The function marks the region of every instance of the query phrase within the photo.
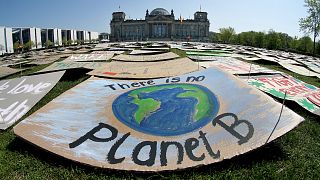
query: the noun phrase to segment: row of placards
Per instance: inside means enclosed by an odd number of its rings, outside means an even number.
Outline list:
[[[93,77],[69,90],[15,126],[14,131],[18,136],[48,151],[74,161],[99,167],[122,170],[151,171],[173,170],[209,164],[221,161],[255,149],[269,142],[291,130],[303,121],[302,117],[285,107],[282,112],[280,122],[273,133],[273,129],[279,118],[282,106],[270,97],[235,77],[219,70],[211,68],[193,73],[169,78],[134,81],[126,81],[102,79]]]
[[[152,55],[151,62],[138,62],[148,56],[120,55],[115,62],[90,62],[90,57],[86,55],[86,62],[79,62],[75,58],[55,63],[41,72],[83,67],[94,70],[88,74],[102,77],[138,79],[133,81],[124,81],[92,77],[64,93],[15,126],[14,131],[18,136],[44,149],[69,159],[94,166],[114,169],[144,171],[152,171],[173,170],[215,163],[255,149],[288,132],[304,120],[301,116],[278,103],[256,88],[281,98],[286,91],[288,100],[294,100],[312,113],[319,115],[319,89],[292,78],[280,75],[268,77],[249,77],[246,82],[230,74],[261,73],[274,74],[278,72],[232,59],[226,59],[217,61],[196,63],[187,58],[176,59],[176,55],[168,53],[157,55]],[[63,75],[64,71],[56,72],[10,80],[0,81],[0,100],[1,128],[5,129],[21,118],[25,114],[46,94],[50,91]],[[134,57],[136,62],[124,62]],[[273,130],[279,119],[279,125]],[[209,68],[204,71],[201,66]],[[160,79],[149,78],[167,77]]]

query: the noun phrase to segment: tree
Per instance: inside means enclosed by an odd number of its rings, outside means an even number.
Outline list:
[[[77,40],[77,44],[79,45],[84,43],[83,42],[82,40]]]
[[[210,37],[211,42],[220,42],[220,34],[214,32],[210,32],[209,39]]]
[[[263,48],[264,46],[264,39],[265,35],[264,32],[255,32],[254,42],[254,46],[259,48]]]
[[[235,30],[233,29],[235,28],[229,27],[227,28],[221,28],[219,29],[220,33],[220,37],[222,41],[222,42],[226,43],[230,43],[232,39],[236,34]]]
[[[316,41],[316,37],[319,35],[320,27],[320,0],[305,0],[305,7],[307,7],[308,8],[307,13],[308,11],[308,16],[305,18],[301,18],[299,22],[301,32],[302,31],[303,31],[308,34],[313,33],[313,54],[315,54]]]
[[[27,50],[31,50],[34,46],[35,48],[35,43],[33,41],[29,40],[28,42],[24,44],[24,49]]]
[[[73,44],[73,40],[68,40],[67,43],[67,45],[72,45]]]
[[[316,54],[320,54],[320,42],[319,40],[316,44]]]
[[[297,36],[296,36],[293,38],[292,39],[289,45],[291,50],[297,50],[299,41]]]
[[[274,50],[279,49],[280,45],[280,41],[279,34],[273,30],[271,29],[265,37],[265,41],[266,45],[265,45],[267,49],[269,49]]]
[[[45,47],[48,48],[53,46],[53,42],[49,40],[47,40],[45,44]]]
[[[239,34],[240,36],[240,44],[247,46],[254,46],[254,44],[255,32],[251,31],[249,32],[243,32]]]
[[[63,38],[62,43],[63,46],[66,46],[68,42],[67,39],[68,38]]]
[[[13,48],[15,52],[19,52],[22,46],[21,45],[19,42],[15,42],[13,45]]]
[[[299,39],[299,43],[297,49],[298,51],[306,53],[310,53],[312,52],[311,48],[312,50],[312,41],[310,37],[308,36],[304,36],[306,37],[303,37]]]

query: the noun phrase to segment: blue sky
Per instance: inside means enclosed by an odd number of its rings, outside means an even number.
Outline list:
[[[180,15],[185,18],[193,18],[194,12],[199,11],[201,4],[202,11],[208,12],[208,17],[210,21],[210,31],[217,32],[219,28],[233,26],[237,33],[250,30],[259,31],[267,31],[270,29],[281,32],[285,32],[292,36],[303,36],[303,32],[299,32],[299,19],[307,15],[303,0],[49,0],[0,0],[0,26],[14,27],[19,26],[44,27],[52,27],[74,29],[82,29],[101,32],[109,32],[109,25],[111,18],[112,12],[120,10],[125,12],[129,18],[138,19],[144,18],[146,9],[152,10],[158,7],[166,8],[169,12],[173,9],[177,19]]]

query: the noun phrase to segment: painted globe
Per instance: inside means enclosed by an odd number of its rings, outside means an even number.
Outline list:
[[[219,108],[219,103],[217,97],[207,88],[203,86],[192,84],[165,84],[155,86],[145,87],[127,92],[117,97],[112,106],[113,112],[117,119],[134,130],[153,135],[160,136],[174,136],[192,132],[204,126],[213,120],[217,115]]]

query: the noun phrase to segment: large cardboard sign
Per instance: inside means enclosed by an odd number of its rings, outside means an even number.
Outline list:
[[[171,50],[170,49],[166,47],[148,47],[146,48],[141,48],[141,50],[156,51],[162,51],[163,52]]]
[[[134,51],[130,52],[130,55],[147,55],[150,54],[148,55],[157,54],[164,53],[162,51],[158,51],[146,50],[132,50]]]
[[[0,81],[0,116],[2,117],[2,121],[0,121],[0,129],[6,129],[17,121],[25,114],[54,87],[56,83],[57,83],[64,73],[64,72],[59,72],[47,74],[24,77],[19,78]]]
[[[74,54],[70,56],[66,59],[63,61],[105,61],[110,59],[115,55],[111,53],[112,54]]]
[[[307,65],[307,67],[317,73],[320,73],[320,63],[315,62],[301,61],[300,62],[302,63],[306,65]],[[320,74],[318,76],[320,79]]]
[[[263,77],[253,78],[248,80],[248,84],[257,88],[276,97],[280,98],[284,98],[286,91],[287,93],[286,99],[294,101],[307,110],[317,115],[320,115],[320,90],[319,88],[294,78],[290,76],[278,76],[274,77]]]
[[[75,161],[99,167],[124,170],[149,171],[175,170],[218,162],[252,150],[265,144],[286,133],[303,121],[302,117],[285,107],[281,115],[279,123],[272,135],[271,134],[279,118],[282,106],[270,97],[229,74],[213,69],[206,70],[181,76],[154,80],[125,81],[101,79],[94,77],[66,92],[14,127],[15,134],[24,139],[46,150]]]
[[[232,58],[225,58],[221,59],[217,60],[219,61],[201,62],[199,63],[201,66],[207,68],[212,67],[216,67],[223,70],[230,72],[228,73],[237,74],[247,74],[262,73],[266,73],[271,74],[280,73],[280,72],[263,67],[259,66],[260,65],[251,64]]]
[[[88,74],[101,77],[115,78],[126,79],[146,79],[166,77],[181,75],[203,69],[188,58],[181,58],[173,60],[160,62],[124,62],[114,61],[104,65],[102,67],[88,73]]]
[[[27,65],[40,65],[49,64],[59,60],[60,58],[60,56],[59,56],[55,55],[57,56],[48,57],[44,57],[38,58],[27,63]]]
[[[221,54],[227,54],[231,52],[229,51],[227,51],[219,49],[214,49],[208,48],[210,49],[206,48],[203,48],[199,49],[180,49],[182,50],[190,52],[200,53],[204,53],[202,52],[206,53]]]
[[[94,51],[90,54],[109,54],[118,55],[123,53],[126,51]]]
[[[232,56],[234,57],[238,57],[244,59],[242,60],[251,61],[257,61],[262,59],[258,57],[249,57],[243,56],[239,55],[241,56]]]
[[[226,57],[230,57],[231,55],[232,54],[219,53],[215,53],[211,52],[213,53],[207,52],[201,52],[187,51],[186,54],[188,55],[203,56],[211,56]]]
[[[280,65],[285,68],[292,72],[302,75],[307,76],[311,76],[320,77],[320,74],[307,69],[307,68],[297,65],[289,64],[290,63],[279,62]]]
[[[122,54],[114,57],[112,58],[113,60],[122,61],[126,61],[130,62],[130,61],[134,62],[138,62],[155,61],[161,61],[173,59],[180,57],[176,54],[171,52],[167,52],[169,53],[165,53],[153,55],[142,55],[138,56],[134,55],[126,55]]]
[[[187,57],[195,61],[217,61],[217,57],[215,56],[200,56],[190,55]]]
[[[260,59],[261,57],[261,60],[273,62],[278,63],[279,62],[278,58],[268,56],[260,55],[255,55],[258,56]]]
[[[75,69],[79,68],[92,69],[92,70],[103,66],[104,65],[108,63],[109,62],[77,62],[67,61],[64,61],[60,62],[56,62],[44,69],[38,72],[46,72],[62,70]]]
[[[17,73],[21,71],[23,71],[23,69],[15,69],[7,67],[0,67],[0,78],[4,77]]]

